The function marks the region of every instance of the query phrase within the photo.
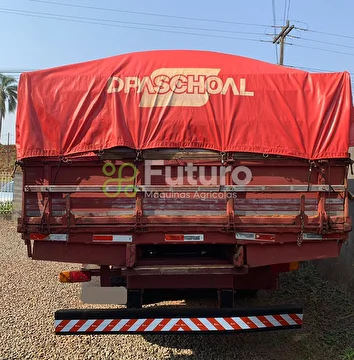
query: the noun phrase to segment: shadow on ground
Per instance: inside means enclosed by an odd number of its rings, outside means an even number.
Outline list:
[[[245,307],[286,305],[304,306],[304,325],[302,329],[263,332],[255,333],[241,333],[225,335],[147,335],[143,338],[149,342],[164,347],[192,350],[193,355],[171,355],[170,359],[258,359],[291,360],[322,359],[326,357],[333,359],[340,359],[345,349],[354,348],[354,300],[347,294],[338,290],[334,284],[323,280],[317,272],[313,264],[303,264],[299,271],[282,275],[280,281],[281,290],[275,291],[260,291],[256,298],[242,298],[236,297],[236,306]],[[179,305],[186,294],[190,295],[183,305],[190,307],[204,307],[216,306],[216,296],[214,291],[206,291],[202,293],[194,292],[188,292],[177,298],[176,305]],[[151,298],[147,298],[147,302],[158,301],[159,294],[150,294]],[[174,300],[172,293],[169,300]],[[163,302],[158,305],[163,306]]]

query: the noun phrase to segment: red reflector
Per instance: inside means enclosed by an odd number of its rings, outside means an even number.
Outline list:
[[[275,240],[275,235],[273,234],[256,234],[256,240],[262,240],[271,241]]]
[[[166,234],[165,237],[165,241],[183,241],[184,239],[184,235],[182,234]]]
[[[36,233],[34,234],[30,234],[30,240],[45,240],[48,236],[49,235],[45,234]]]
[[[111,241],[113,240],[113,236],[111,235],[93,235],[93,241]]]

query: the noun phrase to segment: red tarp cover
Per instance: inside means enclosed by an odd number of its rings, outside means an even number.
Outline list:
[[[233,55],[199,51],[152,51],[124,55],[40,71],[21,74],[18,92],[17,133],[18,158],[45,156],[66,156],[119,146],[124,146],[140,150],[154,148],[200,148],[221,151],[250,152],[284,155],[312,159],[346,157],[348,153],[352,103],[349,73],[310,74],[306,72]]]

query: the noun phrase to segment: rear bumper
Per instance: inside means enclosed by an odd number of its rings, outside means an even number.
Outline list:
[[[40,260],[92,264],[101,264],[112,265],[121,268],[139,265],[140,260],[135,258],[137,252],[131,245],[121,244],[105,244],[75,243],[55,241],[34,241],[33,247],[30,251],[34,260]],[[243,245],[247,254],[244,263],[253,268],[270,265],[280,264],[289,262],[315,260],[320,259],[337,257],[339,255],[342,241],[334,240],[324,240],[322,241],[313,241],[303,242],[300,247],[294,242],[285,242],[281,244],[253,244]],[[159,265],[155,260],[151,260],[150,265]],[[190,264],[199,264],[194,259]],[[188,244],[192,248],[196,245]],[[139,250],[139,244],[135,247]],[[171,247],[178,247],[172,244]],[[188,265],[184,261],[183,265]]]
[[[300,328],[303,322],[303,308],[283,306],[284,307],[274,307],[247,309],[170,309],[166,308],[154,309],[147,308],[143,309],[133,309],[59,310],[55,314],[55,333],[59,335],[100,334],[181,334],[185,333],[194,334],[207,334],[280,330]]]

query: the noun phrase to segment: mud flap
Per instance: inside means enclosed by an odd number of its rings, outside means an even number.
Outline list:
[[[165,308],[155,309],[151,308],[137,309],[104,309],[58,310],[55,314],[55,333],[61,335],[84,334],[177,334],[187,333],[200,334],[207,334],[280,330],[300,328],[303,322],[303,308],[282,306],[284,307],[274,307],[246,309],[193,309],[189,308],[173,309]]]

